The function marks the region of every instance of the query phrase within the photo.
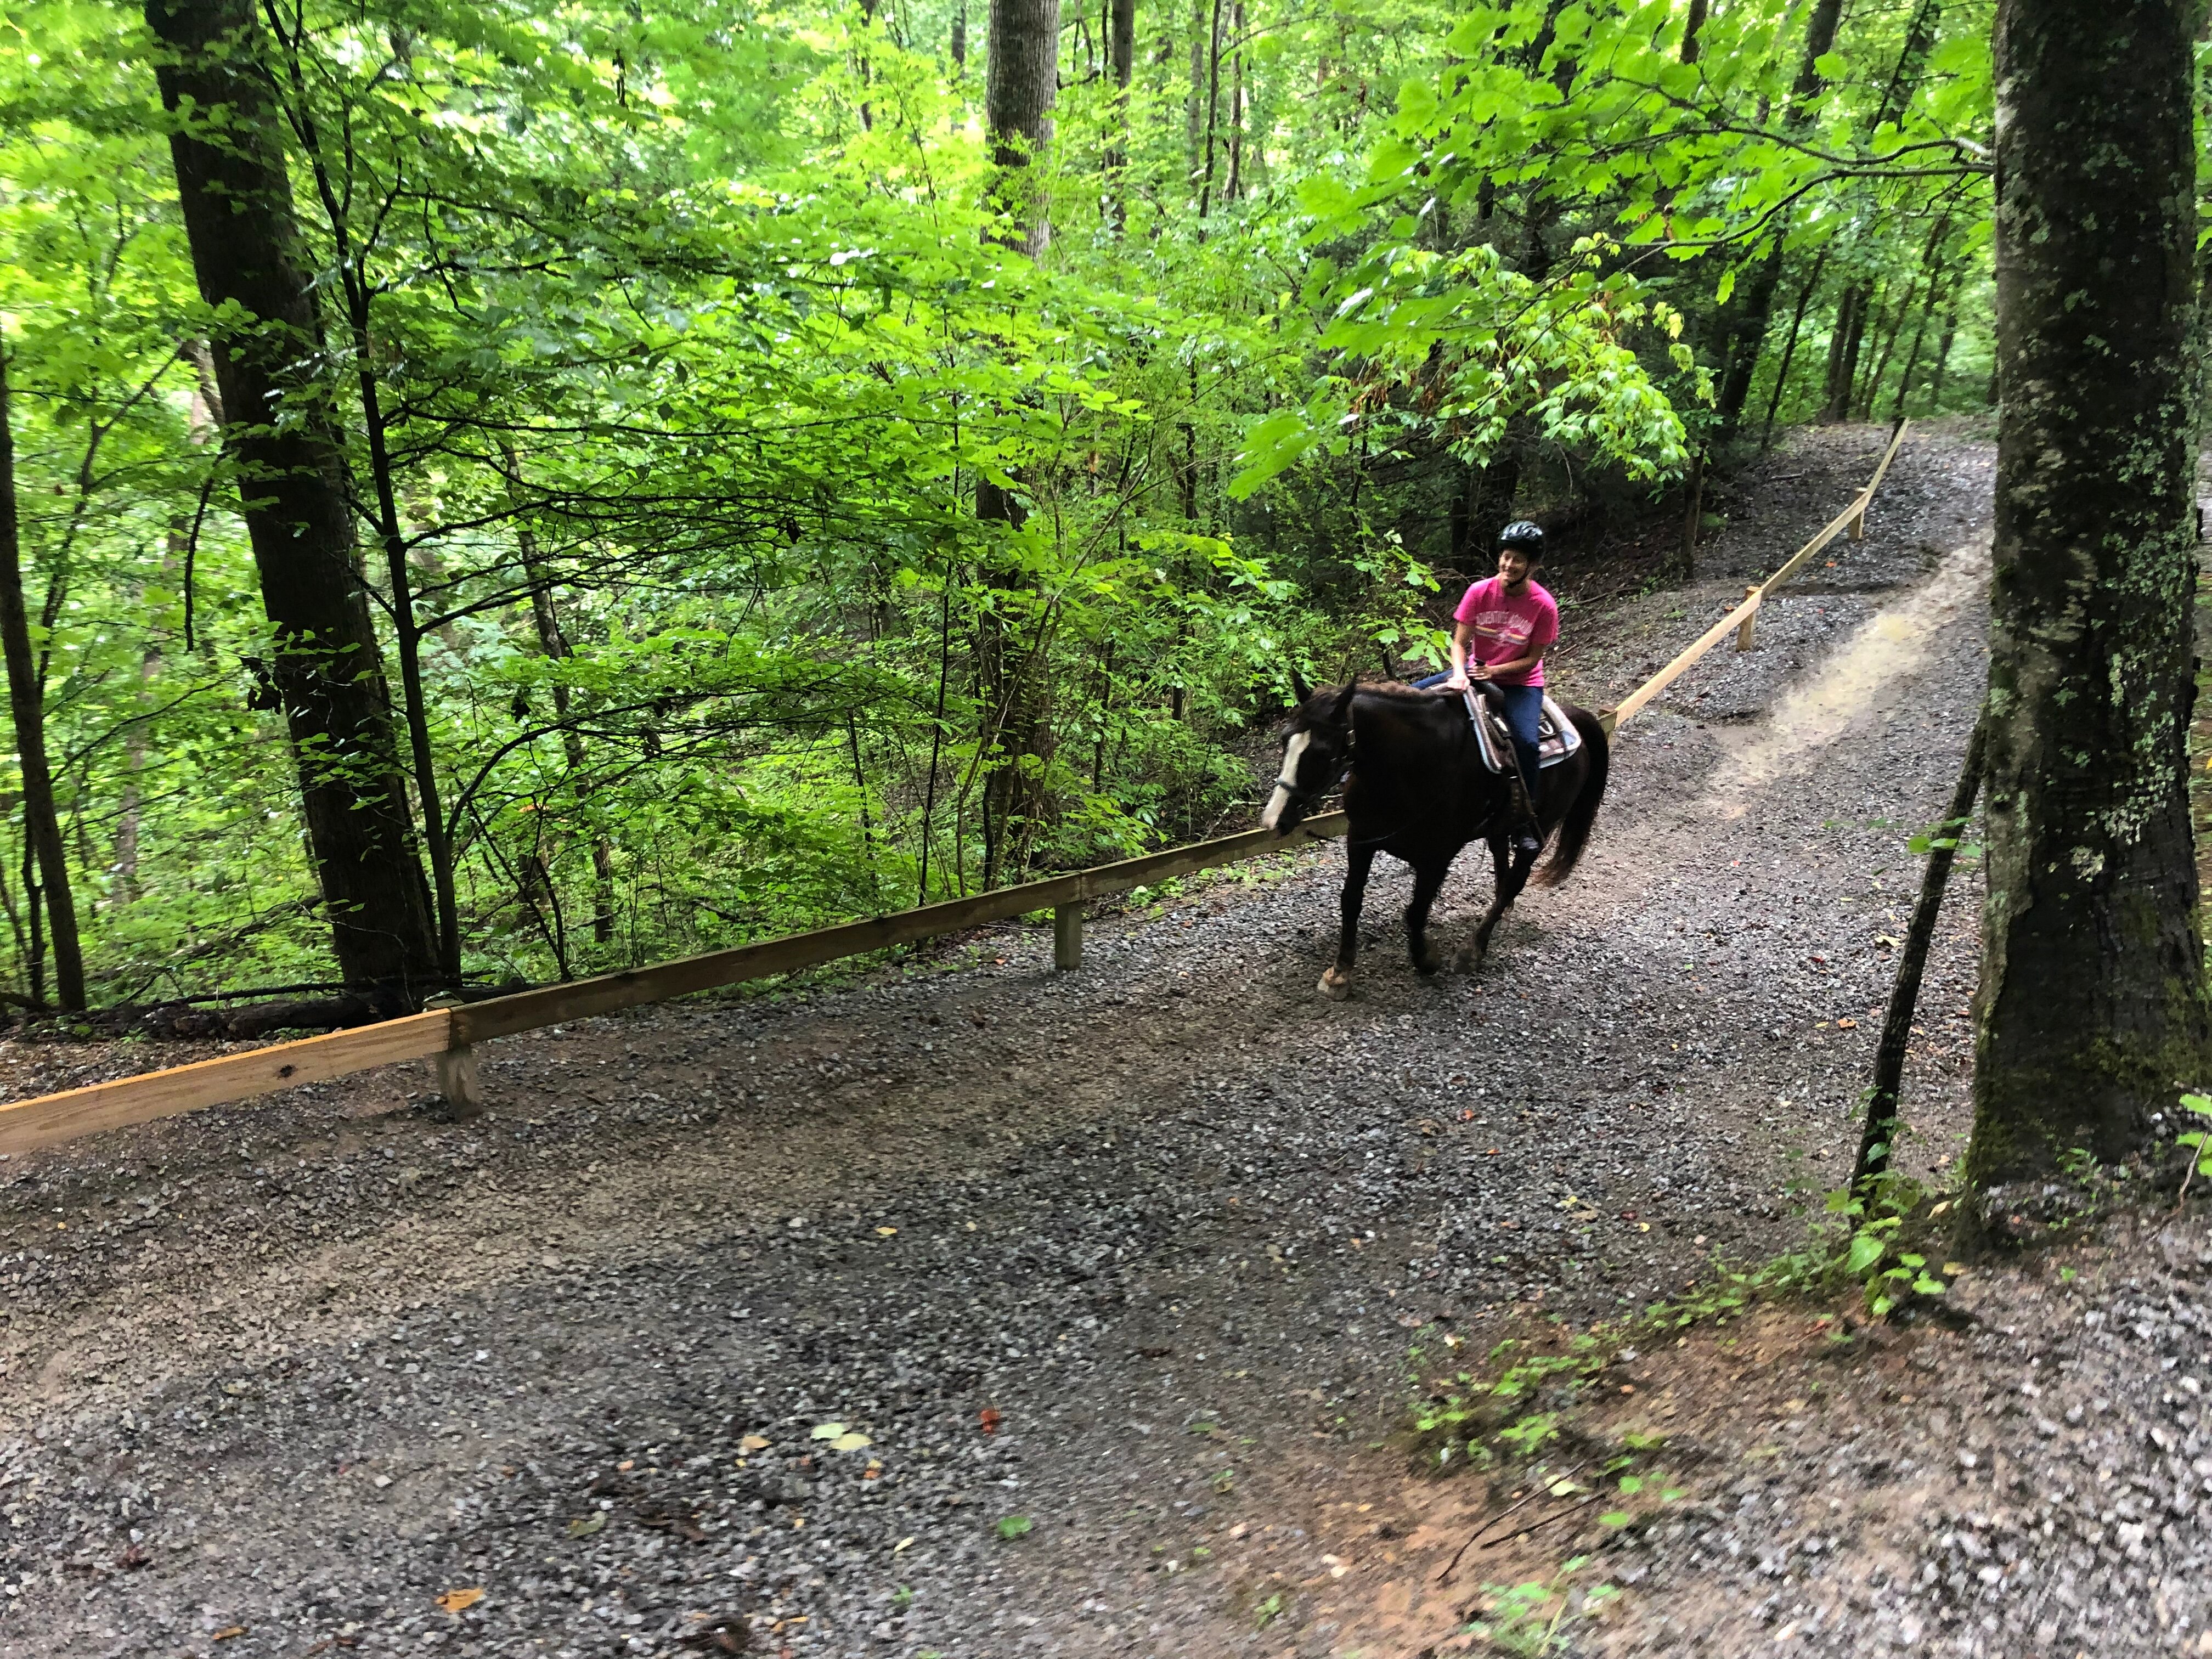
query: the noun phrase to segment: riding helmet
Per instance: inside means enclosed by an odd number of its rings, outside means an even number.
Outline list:
[[[1507,525],[1498,536],[1498,547],[1518,547],[1523,549],[1533,558],[1540,554],[1544,540],[1544,533],[1539,526],[1524,519]]]

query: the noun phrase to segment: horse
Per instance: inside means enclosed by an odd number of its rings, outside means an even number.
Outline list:
[[[1292,684],[1298,701],[1286,727],[1280,771],[1261,819],[1263,826],[1285,836],[1340,779],[1349,823],[1339,948],[1318,988],[1334,1001],[1350,996],[1362,905],[1373,856],[1384,851],[1412,866],[1416,878],[1404,916],[1413,965],[1426,976],[1443,965],[1426,937],[1430,910],[1454,859],[1472,840],[1486,839],[1495,870],[1492,905],[1453,965],[1471,972],[1481,963],[1500,917],[1532,878],[1540,886],[1557,886],[1569,878],[1585,848],[1606,787],[1610,757],[1607,732],[1594,713],[1563,704],[1583,740],[1577,753],[1546,769],[1541,793],[1541,839],[1552,850],[1541,870],[1534,867],[1543,849],[1519,854],[1512,849],[1516,793],[1512,780],[1485,767],[1461,696],[1387,683],[1314,690],[1293,670]]]

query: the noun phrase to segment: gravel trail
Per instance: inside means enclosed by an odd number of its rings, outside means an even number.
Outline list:
[[[1048,930],[998,930],[944,964],[818,989],[580,1023],[489,1049],[483,1120],[440,1123],[409,1067],[1,1163],[0,1655],[256,1658],[329,1654],[1341,1655],[1421,1600],[1391,1583],[1431,1502],[1385,1442],[1402,1413],[1410,1332],[1439,1323],[1474,1349],[1547,1315],[1584,1323],[1680,1287],[1720,1252],[1761,1255],[1797,1237],[1791,1193],[1838,1180],[1917,869],[1902,843],[1948,796],[1984,671],[1978,576],[1989,448],[1929,435],[1908,441],[1860,542],[1763,616],[1758,650],[1718,652],[1625,733],[1591,852],[1569,887],[1523,902],[1480,979],[1413,975],[1396,923],[1406,874],[1378,866],[1354,1001],[1312,994],[1334,937],[1335,849],[1248,868],[1091,929],[1081,973],[1053,974]],[[1832,513],[1870,469],[1881,433],[1838,428],[1771,457],[1695,583],[1595,617],[1571,607],[1561,680],[1580,702],[1608,702]],[[1923,1164],[1950,1156],[1962,1130],[1973,885],[1962,880],[1932,963],[1907,1105]],[[1469,860],[1445,890],[1442,936],[1471,926],[1488,880]]]

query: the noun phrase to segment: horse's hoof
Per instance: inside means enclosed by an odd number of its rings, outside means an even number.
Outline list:
[[[1344,1001],[1350,998],[1352,992],[1351,976],[1347,974],[1340,975],[1339,969],[1333,967],[1325,971],[1319,982],[1318,990],[1333,1001]]]
[[[1455,953],[1452,963],[1453,972],[1463,975],[1471,975],[1479,970],[1482,959],[1482,953],[1471,947],[1464,947]]]
[[[1433,976],[1441,970],[1443,964],[1441,957],[1434,952],[1413,957],[1413,964],[1418,973],[1424,976]]]

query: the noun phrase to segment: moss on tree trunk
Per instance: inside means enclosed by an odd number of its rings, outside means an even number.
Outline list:
[[[2147,1144],[2152,1113],[2204,1078],[2211,1049],[2185,782],[2195,563],[2191,507],[2193,178],[2190,9],[2178,3],[2106,4],[2097,0],[2001,0],[1996,29],[1998,342],[2002,382],[1985,806],[1990,842],[1970,1176],[1979,1187],[2035,1178],[2076,1146],[2113,1159]]]

